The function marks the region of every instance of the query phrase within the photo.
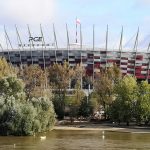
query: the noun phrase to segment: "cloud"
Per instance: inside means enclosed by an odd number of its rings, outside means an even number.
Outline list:
[[[53,18],[55,11],[55,0],[6,0],[4,1],[0,0],[1,8],[0,6],[2,12],[0,16],[3,20],[7,22],[7,18],[9,20],[11,20],[11,22],[22,23],[23,25],[23,23],[27,24],[27,23],[31,24],[44,23],[49,21]]]

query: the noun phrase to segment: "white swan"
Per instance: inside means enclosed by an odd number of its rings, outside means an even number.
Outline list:
[[[46,136],[41,136],[40,138],[41,140],[45,140],[46,138]]]

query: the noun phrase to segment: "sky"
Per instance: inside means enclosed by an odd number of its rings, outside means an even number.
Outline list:
[[[6,43],[4,31],[4,25],[5,27],[14,47],[17,45],[17,38],[16,34],[15,25],[17,25],[21,38],[23,43],[28,43],[29,35],[28,36],[27,24],[29,25],[31,30],[32,36],[40,36],[40,24],[42,25],[43,33],[44,34],[46,43],[51,43],[54,41],[53,32],[53,22],[55,25],[55,29],[59,47],[63,47],[67,45],[66,30],[66,24],[67,22],[70,41],[70,43],[75,43],[75,34],[76,30],[75,21],[76,16],[81,21],[83,40],[83,45],[92,46],[93,31],[93,23],[95,27],[95,46],[103,48],[105,47],[106,26],[108,25],[108,47],[112,49],[117,49],[119,46],[119,42],[122,25],[124,29],[123,38],[123,44],[124,48],[133,48],[136,35],[139,26],[139,42],[138,48],[146,50],[150,41],[150,0],[0,0],[0,44],[4,47],[6,47]],[[78,26],[78,42],[79,40],[79,24]]]

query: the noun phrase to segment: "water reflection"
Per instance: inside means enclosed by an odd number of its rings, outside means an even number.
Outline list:
[[[35,137],[29,136],[31,137],[16,137],[12,136],[6,137],[0,137],[0,150],[8,150],[12,149],[23,150],[21,149],[28,150],[79,150],[129,150],[149,150],[150,148],[150,142],[149,144],[150,138],[150,134],[142,134],[122,133],[112,132],[92,131],[53,131],[43,134],[36,135]],[[46,139],[42,140],[41,140],[40,136],[46,136]]]

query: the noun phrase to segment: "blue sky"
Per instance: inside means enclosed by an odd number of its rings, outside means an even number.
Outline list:
[[[83,37],[83,44],[88,45],[92,45],[92,25],[95,24],[95,45],[98,47],[105,47],[105,39],[106,25],[109,24],[109,41],[108,43],[110,48],[118,48],[119,39],[122,25],[124,28],[124,38],[123,42],[126,47],[132,48],[135,39],[135,35],[138,27],[140,28],[139,43],[139,48],[147,48],[147,46],[150,41],[150,0],[0,0],[0,41],[4,48],[5,47],[5,43],[3,27],[5,25],[10,38],[14,45],[16,45],[16,37],[14,25],[17,24],[21,36],[24,43],[28,42],[28,36],[26,24],[29,24],[33,35],[37,37],[40,33],[39,26],[40,22],[42,25],[44,34],[46,38],[47,42],[53,41],[52,23],[55,23],[57,37],[59,46],[66,46],[66,36],[65,23],[67,23],[69,28],[69,33],[71,42],[75,42],[75,20],[76,16],[81,20]]]

